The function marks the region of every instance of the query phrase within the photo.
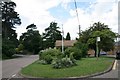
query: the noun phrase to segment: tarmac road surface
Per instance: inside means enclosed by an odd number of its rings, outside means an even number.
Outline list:
[[[18,73],[21,69],[22,68],[30,64],[39,59],[39,56],[37,55],[25,55],[20,58],[11,59],[2,61],[2,78],[14,78],[12,77],[16,78],[20,78],[22,77],[18,75]]]

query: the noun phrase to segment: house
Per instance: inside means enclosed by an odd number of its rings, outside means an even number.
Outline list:
[[[74,43],[78,41],[76,40],[65,40],[63,41],[64,43],[64,47],[70,47],[74,46]],[[60,48],[62,46],[62,40],[56,40],[55,45],[56,48]]]
[[[91,49],[89,49],[88,52],[88,56],[93,55],[95,54],[95,50]]]

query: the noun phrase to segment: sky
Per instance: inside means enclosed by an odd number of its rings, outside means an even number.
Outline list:
[[[43,33],[45,28],[49,27],[51,21],[52,22],[57,22],[60,29],[58,29],[62,31],[62,26],[64,30],[64,37],[66,37],[67,32],[69,32],[71,36],[72,40],[73,40],[77,37],[78,37],[79,28],[78,26],[80,23],[81,29],[81,31],[83,31],[87,29],[95,22],[101,21],[99,22],[104,23],[113,31],[116,32],[118,32],[118,0],[76,0],[78,13],[79,19],[79,23],[76,16],[76,11],[75,7],[74,0],[11,0],[16,3],[17,7],[16,5],[15,11],[17,11],[21,19],[22,23],[20,26],[16,25],[16,31],[18,34],[18,38],[22,33],[26,32],[26,27],[31,24],[34,23],[37,27],[41,35]]]

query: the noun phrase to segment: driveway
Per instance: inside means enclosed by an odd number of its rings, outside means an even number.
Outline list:
[[[30,64],[39,59],[39,56],[37,55],[25,55],[27,56],[23,56],[20,58],[13,59],[7,60],[2,61],[2,78],[10,78],[15,77],[13,78],[18,78],[21,76],[18,76],[18,73],[21,69],[22,68]]]

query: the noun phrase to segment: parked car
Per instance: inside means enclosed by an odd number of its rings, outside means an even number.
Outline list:
[[[108,54],[104,51],[100,51],[100,55],[105,55]]]

